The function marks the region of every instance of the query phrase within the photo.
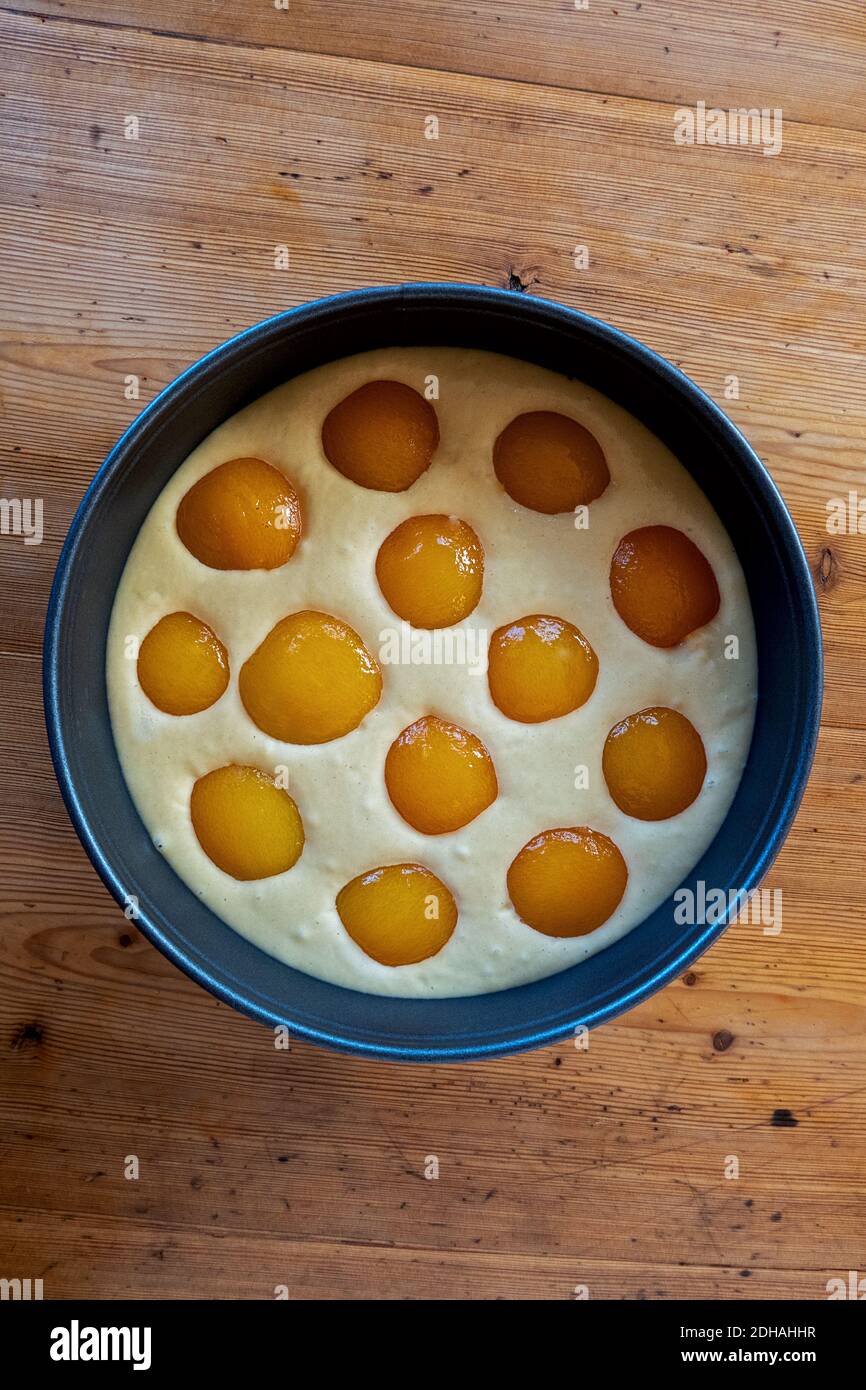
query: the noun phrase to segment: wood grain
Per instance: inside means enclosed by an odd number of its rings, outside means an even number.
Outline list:
[[[4,793],[0,831],[0,1275],[43,1276],[47,1297],[267,1297],[283,1282],[294,1297],[568,1298],[584,1283],[593,1297],[824,1297],[827,1278],[863,1266],[866,923],[861,891],[866,807],[866,566],[863,536],[827,534],[827,500],[865,487],[866,373],[863,107],[857,6],[778,5],[779,48],[772,47],[763,5],[606,7],[404,6],[329,4],[326,16],[293,0],[289,15],[205,3],[135,9],[114,0],[0,13],[5,62],[0,203],[4,299],[0,345],[1,495],[45,498],[44,544],[0,536]],[[76,502],[114,439],[164,383],[218,340],[280,308],[353,285],[417,279],[512,283],[598,314],[663,351],[720,401],[765,458],[795,517],[814,566],[827,648],[826,714],[814,774],[796,825],[768,883],[784,892],[781,936],[740,923],[680,982],[592,1038],[586,1054],[564,1045],[521,1058],[456,1068],[404,1067],[332,1056],[298,1044],[278,1054],[270,1034],[203,994],[138,936],[103,891],[66,820],[47,757],[39,685],[41,626],[53,567]],[[785,108],[783,151],[675,146],[673,105],[699,99]],[[562,37],[584,25],[580,64]],[[290,270],[273,269],[274,245],[290,246]],[[141,400],[124,399],[126,375],[140,377]],[[589,269],[573,269],[574,245],[589,246]],[[439,116],[439,141],[424,140],[424,117]],[[128,1154],[140,1157],[138,1181],[122,1176]],[[126,116],[139,116],[139,140],[124,139]],[[425,1180],[425,1158],[437,1155],[441,1177]],[[739,377],[740,399],[724,399],[729,374]]]
[[[185,35],[207,42],[328,54],[416,68],[425,68],[674,103],[782,108],[786,119],[863,131],[866,127],[866,95],[862,78],[866,18],[858,0],[774,0],[728,0],[718,5],[693,0],[622,0],[618,3],[566,0],[474,0],[469,6],[458,0],[404,0],[397,9],[391,0],[329,0],[326,9],[316,0],[286,0],[285,10],[273,3],[226,5],[217,0],[152,0],[142,8],[123,0],[38,0],[20,9],[169,35]]]

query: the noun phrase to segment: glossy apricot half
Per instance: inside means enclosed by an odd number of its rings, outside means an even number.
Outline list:
[[[603,751],[603,771],[612,799],[625,814],[645,821],[658,821],[678,815],[694,802],[701,791],[707,771],[707,760],[703,741],[692,723],[682,713],[666,707],[651,707],[628,716],[613,727],[607,736]]]
[[[191,793],[190,810],[194,831],[203,850],[216,866],[235,879],[245,881],[269,877],[286,872],[295,865],[304,847],[304,829],[298,808],[288,792],[277,786],[273,777],[255,767],[229,765],[215,770],[196,780]]]
[[[591,432],[572,418],[549,410],[520,414],[501,432],[494,445],[493,461],[496,477],[513,500],[531,510],[549,515],[572,511],[579,505],[587,505],[602,495],[611,479],[602,448]]]
[[[322,427],[322,443],[326,457],[342,475],[364,488],[388,492],[401,492],[409,488],[428,468],[439,442],[439,427],[434,407],[413,388],[395,381],[380,380],[370,382],[355,390],[329,412]]]
[[[237,458],[221,465],[205,475],[185,494],[177,509],[176,526],[179,537],[188,550],[202,563],[217,570],[271,570],[284,565],[294,553],[301,534],[301,509],[296,490],[282,472],[259,458]]]
[[[546,830],[527,843],[514,859],[507,873],[508,892],[517,915],[534,930],[551,937],[574,937],[589,934],[609,919],[621,900],[627,884],[628,872],[621,851],[609,837],[587,826]]]
[[[141,642],[137,664],[138,679],[143,692],[158,709],[175,716],[185,716],[203,711],[215,703],[226,690],[229,679],[229,662],[225,647],[210,627],[192,614],[183,611],[166,615],[158,621]]]
[[[481,814],[498,796],[498,784],[492,759],[481,740],[461,727],[435,716],[424,716],[403,730],[393,742],[386,757],[385,778],[388,793],[398,813],[414,828],[424,834],[439,835],[460,829]]]
[[[413,964],[437,954],[451,937],[457,922],[457,909],[452,893],[439,878],[423,866],[411,863],[378,867],[356,877],[341,889],[336,900],[337,911],[348,934],[365,953],[383,965],[398,966]]]
[[[484,568],[484,552],[476,532],[465,522],[455,517],[439,514],[409,518],[395,528],[380,546],[376,563],[377,580],[385,600],[398,616],[418,628],[428,629],[445,628],[461,621],[473,611],[481,597]]]
[[[621,539],[611,560],[610,587],[614,606],[627,626],[647,643],[660,648],[671,648],[681,643],[688,635],[711,621],[719,610],[720,593],[714,572],[700,549],[680,530],[662,525],[654,525],[631,531]]]
[[[280,741],[298,744],[318,744],[337,739],[354,730],[378,702],[382,688],[381,670],[357,632],[341,619],[312,609],[292,614],[278,622],[240,669],[239,693],[249,716],[262,731]]]
[[[537,723],[564,716],[583,705],[594,690],[598,673],[598,659],[592,647],[577,627],[562,618],[536,614],[519,619],[496,630],[490,640],[488,656],[488,682],[493,701],[507,717],[518,722]]]

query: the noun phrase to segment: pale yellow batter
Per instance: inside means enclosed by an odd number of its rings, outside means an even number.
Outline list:
[[[115,600],[107,648],[107,678],[113,731],[127,782],[148,832],[182,878],[222,919],[271,955],[314,976],[366,992],[404,996],[454,996],[487,992],[549,976],[596,952],[645,918],[675,888],[714,837],[731,803],[749,749],[756,693],[756,652],[747,586],[730,540],[706,497],[667,449],[630,415],[590,388],[534,366],[493,354],[449,348],[378,350],[329,364],[279,387],[223,424],[180,466],[152,508],[129,557]],[[383,662],[384,687],[380,703],[353,734],[321,746],[281,745],[252,724],[237,695],[239,668],[281,617],[305,608],[327,611],[349,623]],[[400,625],[379,591],[373,566],[380,543],[404,518],[433,512],[460,516],[476,530],[485,548],[485,587],[478,608],[462,623],[468,666],[447,663],[457,652],[440,644],[440,664],[386,663],[399,644]],[[275,571],[223,572],[202,566],[183,546],[175,531],[176,506],[194,482],[217,465],[238,456],[258,456],[284,471],[301,495],[304,536],[290,563]],[[288,787],[303,816],[307,844],[295,868],[271,879],[239,883],[218,870],[200,848],[190,821],[189,794],[197,777],[231,762],[287,770]],[[554,940],[520,922],[508,899],[505,874],[514,856],[539,830],[588,824],[616,841],[629,867],[628,887],[614,916],[588,937]],[[612,606],[608,578],[611,555],[623,533],[649,523],[671,525],[690,535],[713,566],[721,593],[721,608],[712,622],[673,651],[650,647],[625,627]],[[325,414],[351,391],[374,378],[402,381],[424,393],[433,389],[442,440],[429,470],[406,493],[386,494],[360,488],[329,466],[319,436]],[[500,785],[498,801],[464,829],[438,838],[416,833],[394,811],[384,785],[383,764],[390,743],[407,724],[430,712],[478,734],[493,757]],[[511,722],[493,705],[482,668],[487,638],[497,627],[534,612],[571,620],[586,636],[600,659],[597,687],[585,706],[563,718],[534,726]],[[588,529],[578,529],[571,515],[545,516],[517,506],[495,479],[490,455],[497,435],[519,412],[553,410],[577,418],[597,437],[607,458],[612,483],[590,508]],[[604,738],[616,721],[649,705],[669,705],[685,713],[702,735],[709,766],[702,793],[684,813],[668,821],[646,823],[624,816],[611,800],[600,768]],[[421,862],[448,884],[460,908],[457,929],[441,953],[418,964],[391,968],[372,961],[348,938],[335,909],[336,892],[365,869],[400,862]],[[201,714],[177,718],[161,712],[146,699],[136,679],[135,645],[165,613],[188,610],[210,625],[228,649],[233,678],[223,698]],[[725,638],[738,638],[738,659],[725,659]]]

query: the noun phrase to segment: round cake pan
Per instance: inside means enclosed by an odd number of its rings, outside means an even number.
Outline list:
[[[507,1054],[553,1042],[618,1016],[682,973],[728,925],[729,908],[689,925],[676,922],[673,896],[623,938],[575,967],[531,984],[483,995],[433,1000],[403,999],[365,994],[320,981],[272,959],[225,924],[183,883],[152,843],[127,790],[111,735],[105,678],[105,643],[115,591],[135,536],[168,478],[199,442],[235,411],[296,374],[344,356],[383,346],[450,345],[505,353],[585,382],[633,414],[671,449],[704,490],[731,536],[747,579],[756,628],[760,687],[751,750],[735,799],[719,833],[682,885],[696,894],[721,889],[728,901],[759,887],[791,824],[808,776],[820,718],[822,663],[820,628],[810,572],[796,529],[768,473],[741,434],[702,391],[656,353],[621,332],[574,310],[524,294],[455,284],[411,284],[354,291],[284,312],[236,336],[185,371],[144,410],[103,463],[78,509],[60,556],[47,615],[44,651],[44,697],[49,740],[59,785],[77,833],[106,885],[120,904],[137,903],[136,924],[153,943],[198,983],[247,1014],[314,1042],[354,1053],[418,1061],[459,1060]]]

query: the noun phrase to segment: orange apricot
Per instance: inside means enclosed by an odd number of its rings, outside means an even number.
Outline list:
[[[429,870],[418,864],[399,864],[375,868],[353,879],[339,891],[336,901],[337,911],[349,936],[368,955],[383,965],[396,966],[413,964],[437,954],[451,937],[457,922],[457,908],[452,894],[442,881]]]
[[[496,477],[513,500],[526,508],[549,515],[572,511],[579,505],[587,505],[602,494],[611,479],[604,454],[597,440],[585,427],[569,417],[548,410],[520,414],[501,432],[494,445],[493,460]]]
[[[646,821],[658,821],[678,815],[694,802],[702,788],[708,766],[703,741],[693,725],[682,713],[666,707],[650,707],[629,716],[613,727],[607,736],[603,751],[603,771],[612,799],[625,814]]]
[[[598,673],[598,659],[592,647],[577,627],[560,618],[535,614],[496,629],[490,640],[488,658],[488,680],[492,700],[509,719],[525,723],[538,723],[563,716],[582,706],[594,690]]]
[[[428,468],[439,442],[438,420],[432,405],[413,388],[399,382],[379,380],[367,383],[350,394],[329,412],[322,429],[322,445],[327,458],[341,474],[364,488],[399,493],[409,488]]]
[[[397,811],[416,830],[429,835],[445,834],[465,826],[493,803],[499,793],[496,773],[488,751],[478,738],[461,727],[434,716],[423,716],[403,730],[393,742],[386,757],[385,778],[388,793]]]
[[[229,663],[225,647],[208,625],[188,612],[175,612],[160,619],[141,642],[137,664],[138,679],[143,692],[157,708],[176,717],[202,712],[216,702],[226,690],[229,679]]]
[[[190,807],[193,828],[203,850],[216,866],[232,877],[242,881],[261,879],[286,872],[298,861],[304,846],[304,828],[297,806],[288,792],[277,786],[273,777],[252,766],[228,765],[214,770],[197,780],[192,789]]]
[[[380,546],[376,562],[376,574],[383,595],[396,615],[418,628],[431,629],[447,627],[459,622],[474,610],[481,596],[483,582],[484,552],[477,534],[466,522],[446,515],[427,515],[408,519],[395,528]]]
[[[720,593],[714,572],[703,554],[693,542],[679,530],[664,525],[654,525],[632,531],[622,538],[612,558],[610,573],[611,594],[616,611],[631,630],[649,644],[668,649],[679,644],[691,633],[712,620],[720,607]]]
[[[573,937],[587,935],[607,921],[621,901],[627,883],[628,871],[622,855],[615,843],[602,833],[587,827],[549,829],[536,836],[523,847],[513,861],[507,875],[508,892],[517,915],[534,930],[551,937]]]
[[[286,743],[319,744],[339,738],[355,729],[378,702],[383,685],[379,667],[359,635],[350,626],[334,616],[307,609],[290,615],[278,622],[241,668],[239,679],[240,697],[251,719],[265,733]]]
[[[178,507],[176,521],[178,535],[185,546],[201,563],[218,570],[270,570],[284,565],[295,551],[301,532],[301,509],[296,491],[283,473],[261,459],[246,457],[226,462],[205,475],[185,494]]]

